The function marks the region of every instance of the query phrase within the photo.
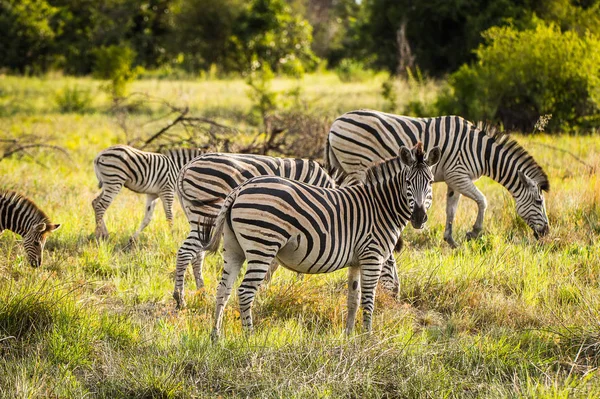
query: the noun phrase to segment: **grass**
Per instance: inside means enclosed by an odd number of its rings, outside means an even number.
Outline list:
[[[524,223],[516,218],[513,201],[502,187],[486,178],[477,183],[489,201],[484,237],[468,243],[463,240],[477,213],[474,203],[461,200],[454,231],[462,246],[454,251],[442,243],[445,188],[436,184],[428,229],[418,233],[407,227],[405,241],[407,248],[397,257],[401,291],[397,299],[381,291],[377,297],[373,335],[344,338],[346,272],[302,278],[280,268],[271,284],[259,293],[255,307],[255,334],[242,335],[235,295],[227,306],[222,343],[209,342],[216,285],[222,260],[219,254],[208,257],[205,269],[206,289],[196,293],[190,271],[186,279],[188,309],[176,313],[172,296],[176,249],[187,233],[183,213],[176,204],[174,231],[169,231],[161,209],[134,249],[125,247],[143,216],[144,197],[126,191],[119,195],[105,216],[111,236],[107,242],[96,242],[91,201],[98,192],[91,161],[98,151],[125,138],[109,111],[110,101],[98,90],[99,82],[88,79],[2,77],[0,87],[0,118],[4,132],[13,137],[31,133],[69,149],[69,158],[51,151],[37,153],[35,158],[11,158],[0,161],[0,186],[25,192],[62,227],[48,241],[43,268],[31,269],[26,262],[18,237],[6,231],[0,238],[0,397],[82,397],[113,398],[256,397],[563,398],[600,396],[600,328],[600,179],[569,154],[548,149],[545,144],[566,149],[597,169],[600,165],[600,140],[595,136],[516,136],[548,172],[553,187],[546,200],[552,231],[541,243],[536,241]],[[188,104],[195,114],[214,115],[233,125],[251,108],[243,81],[147,81],[135,82],[133,89]],[[342,85],[334,75],[305,76],[301,98],[314,110],[332,117],[350,109],[381,106],[380,79]],[[90,106],[80,113],[63,112],[54,99],[63,87],[77,87],[93,94]],[[142,123],[161,113],[159,106],[131,117],[147,133],[154,127]],[[293,88],[298,82],[278,78],[273,84],[279,91]]]

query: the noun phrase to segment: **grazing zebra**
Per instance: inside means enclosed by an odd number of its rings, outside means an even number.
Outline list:
[[[45,213],[38,208],[31,200],[13,191],[4,191],[0,190],[0,234],[5,230],[9,230],[23,237],[23,243],[30,265],[34,267],[41,266],[43,259],[43,251],[48,235],[60,227],[60,224],[53,224]]]
[[[190,233],[181,246],[177,254],[176,285],[183,287],[184,274],[188,264],[192,262],[197,289],[203,287],[202,266],[205,254],[198,239],[197,232],[199,219],[206,220],[214,219],[218,213],[228,194],[239,185],[252,177],[266,175],[273,175],[292,179],[320,187],[329,188],[335,187],[335,181],[317,162],[303,159],[279,158],[255,155],[211,153],[196,158],[181,169],[177,179],[177,196],[190,224]],[[176,297],[179,305],[183,306],[183,293],[177,293]]]
[[[94,160],[94,169],[102,191],[98,197],[93,200],[92,204],[95,213],[96,227],[95,235],[99,238],[108,238],[108,231],[103,219],[105,212],[121,189],[125,187],[135,192],[145,194],[147,198],[145,215],[141,225],[131,238],[130,242],[136,240],[140,233],[151,221],[157,200],[161,199],[168,223],[172,223],[172,209],[174,197],[175,181],[179,170],[190,161],[203,153],[198,149],[177,149],[169,150],[164,154],[155,153],[142,151],[126,145],[116,145],[101,151]]]
[[[365,170],[372,162],[390,157],[402,146],[412,145],[418,141],[423,141],[426,150],[438,145],[442,150],[441,160],[433,170],[436,182],[445,181],[448,187],[446,208],[447,218],[443,239],[453,247],[457,246],[452,235],[452,226],[461,193],[478,204],[478,214],[472,230],[467,235],[467,240],[479,236],[482,230],[484,214],[487,206],[486,199],[473,182],[484,175],[502,184],[515,198],[517,212],[533,230],[536,239],[550,232],[546,212],[543,191],[549,191],[549,183],[546,173],[520,145],[506,134],[479,128],[459,116],[445,116],[433,118],[413,118],[366,110],[359,110],[346,113],[335,120],[331,127],[326,146],[325,157],[330,166],[336,167],[348,174],[364,175]]]
[[[275,259],[289,269],[303,273],[328,273],[349,266],[347,335],[352,332],[360,295],[365,330],[370,331],[375,291],[383,264],[388,260],[403,229],[409,219],[415,228],[421,228],[427,219],[426,213],[431,203],[432,166],[438,162],[441,151],[434,147],[426,157],[420,142],[411,150],[403,146],[398,156],[368,168],[365,182],[336,189],[325,189],[278,177],[258,177],[247,181],[228,196],[214,224],[202,225],[199,234],[204,249],[215,252],[224,231],[224,271],[217,291],[215,321],[212,337],[216,339],[220,334],[224,308],[243,263],[247,260],[247,270],[238,291],[242,324],[245,329],[252,329],[251,308],[255,295],[271,264]]]

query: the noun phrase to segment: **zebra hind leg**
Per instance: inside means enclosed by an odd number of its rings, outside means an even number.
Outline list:
[[[193,272],[197,290],[203,288],[205,284],[204,281],[202,271],[205,255],[205,251],[198,251],[192,261]]]
[[[278,249],[272,251],[268,249],[262,248],[259,250],[254,249],[253,253],[246,253],[247,263],[247,269],[243,280],[238,289],[238,296],[240,308],[240,315],[243,329],[247,332],[253,331],[253,322],[251,309],[258,290],[269,270],[273,262]]]
[[[224,265],[221,280],[217,288],[215,314],[215,323],[211,334],[211,338],[214,343],[221,335],[222,324],[225,305],[228,301],[235,281],[240,272],[245,259],[244,253],[234,235],[229,229],[225,228],[224,236],[226,241],[223,255],[224,259]]]
[[[122,184],[111,184],[103,183],[102,191],[92,202],[92,206],[94,210],[96,226],[95,232],[95,236],[100,239],[104,239],[108,238],[108,231],[103,218],[106,211],[118,193],[119,193],[123,186]]]

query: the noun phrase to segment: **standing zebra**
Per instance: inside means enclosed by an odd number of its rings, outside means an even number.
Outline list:
[[[270,265],[275,259],[287,268],[303,273],[328,273],[349,266],[347,335],[352,332],[360,295],[365,330],[370,331],[375,292],[383,264],[389,258],[402,231],[409,219],[415,228],[421,228],[427,219],[426,213],[431,203],[433,175],[430,168],[440,159],[440,150],[435,146],[427,157],[420,142],[412,150],[402,147],[398,156],[368,168],[365,182],[337,189],[325,189],[278,177],[258,177],[249,180],[231,193],[226,200],[214,225],[210,223],[202,226],[199,233],[204,249],[215,251],[218,247],[221,235],[224,230],[224,266],[222,278],[217,290],[215,321],[212,337],[216,339],[220,334],[224,308],[243,263],[247,260],[247,270],[238,291],[242,324],[245,329],[252,329],[251,307],[257,291]]]
[[[330,166],[338,167],[347,174],[360,176],[373,161],[384,159],[396,153],[401,146],[411,145],[419,141],[423,142],[426,150],[438,145],[442,150],[441,160],[433,170],[436,182],[445,181],[448,187],[446,208],[447,218],[443,239],[453,247],[457,246],[452,235],[452,226],[461,193],[478,204],[478,214],[472,230],[467,235],[468,240],[481,234],[487,201],[473,182],[484,175],[502,184],[511,194],[516,202],[517,212],[533,230],[536,238],[548,234],[549,228],[544,199],[543,191],[549,191],[549,183],[546,173],[520,145],[506,134],[478,128],[463,118],[456,116],[445,116],[433,118],[413,118],[366,110],[347,112],[332,123],[326,146],[325,157]]]
[[[23,237],[23,243],[30,265],[34,267],[41,266],[43,259],[43,251],[48,235],[60,227],[60,224],[53,224],[45,213],[38,208],[32,201],[18,193],[11,191],[4,191],[0,190],[0,234],[5,230],[9,230]]]
[[[150,223],[158,197],[162,201],[167,220],[171,224],[173,219],[172,210],[176,176],[180,169],[191,160],[202,154],[200,149],[178,149],[170,150],[163,154],[142,151],[126,145],[116,145],[101,151],[94,160],[94,169],[102,191],[98,197],[93,200],[92,204],[95,213],[96,227],[95,235],[99,238],[108,238],[108,231],[103,219],[105,212],[121,189],[125,187],[135,192],[145,194],[147,198],[145,215],[141,225],[131,238],[130,242],[134,241],[145,227]]]
[[[188,263],[192,262],[195,280],[197,289],[203,287],[202,266],[205,254],[198,239],[197,232],[199,219],[206,221],[216,217],[228,194],[242,183],[253,177],[267,175],[284,177],[320,187],[329,188],[335,187],[335,180],[316,162],[311,160],[288,158],[278,158],[256,155],[211,153],[200,156],[182,168],[177,178],[177,195],[190,225],[190,232],[178,251],[177,255],[176,284],[183,290],[184,276]],[[174,295],[179,307],[184,306],[183,291],[175,291]]]

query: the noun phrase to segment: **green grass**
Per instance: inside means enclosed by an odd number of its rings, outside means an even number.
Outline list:
[[[600,165],[600,141],[597,136],[516,136],[548,172],[553,189],[546,197],[552,233],[540,243],[516,216],[513,201],[502,187],[486,178],[477,183],[490,202],[483,237],[470,243],[463,240],[475,218],[476,206],[463,198],[458,211],[454,234],[463,243],[454,251],[442,243],[445,188],[436,184],[428,229],[419,233],[408,227],[405,236],[406,249],[399,255],[400,297],[378,293],[372,337],[358,333],[348,339],[342,335],[346,311],[345,271],[298,280],[295,274],[280,268],[271,284],[259,293],[255,307],[255,334],[242,335],[235,295],[227,306],[222,343],[209,342],[216,285],[222,260],[219,254],[208,257],[205,269],[206,289],[196,292],[190,271],[186,279],[188,309],[176,313],[172,297],[176,250],[187,233],[183,213],[176,204],[174,229],[170,232],[161,208],[135,248],[125,246],[143,217],[144,197],[125,191],[116,199],[106,215],[111,238],[105,243],[93,239],[94,224],[91,202],[98,192],[91,161],[98,151],[125,138],[113,115],[107,112],[110,103],[98,88],[100,83],[89,79],[0,77],[0,119],[4,134],[16,137],[31,133],[69,149],[69,158],[51,151],[37,152],[35,160],[12,158],[0,161],[0,186],[25,192],[62,227],[48,241],[43,268],[29,268],[18,237],[6,231],[0,238],[0,397],[87,397],[110,398],[258,397],[563,398],[600,396],[600,380],[596,370],[600,362],[600,179],[568,154],[551,150],[541,144],[564,148],[598,169]],[[223,81],[138,81],[133,88],[180,104],[187,102],[195,115],[215,115],[233,125],[250,109],[243,80]],[[351,109],[381,107],[380,77],[361,83],[341,84],[334,75],[305,76],[302,97],[316,111],[332,116]],[[83,113],[63,113],[54,99],[57,91],[67,86],[91,90],[93,102]],[[131,117],[139,126],[162,111],[158,106]],[[279,90],[292,89],[297,82],[278,78],[273,85]],[[400,104],[411,100],[400,91]]]

